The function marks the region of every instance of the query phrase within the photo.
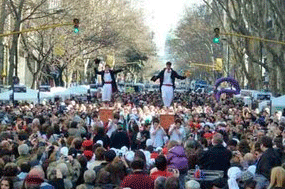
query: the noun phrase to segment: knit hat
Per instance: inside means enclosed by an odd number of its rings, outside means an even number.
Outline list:
[[[85,150],[83,153],[85,157],[86,157],[88,161],[92,159],[93,155],[93,152],[89,150]]]
[[[96,143],[96,144],[100,144],[102,147],[103,145],[104,144],[102,140],[98,140]]]
[[[240,169],[241,168],[235,167],[231,167],[228,171],[228,177],[229,177],[228,181],[228,185],[230,189],[239,189],[238,182],[237,184],[237,179],[239,179],[241,177],[242,173]]]
[[[125,158],[126,160],[130,162],[132,162],[134,159],[135,153],[132,151],[128,151],[127,153],[126,151]]]
[[[205,133],[204,136],[205,137],[203,138],[210,139],[214,136],[213,135],[212,133]]]
[[[60,150],[60,154],[62,154],[64,156],[68,156],[68,148],[66,147],[62,147]]]
[[[153,143],[152,139],[147,139],[146,144],[147,147],[153,145]]]
[[[191,180],[187,182],[186,181],[186,185],[185,183],[187,189],[200,189],[200,185],[199,182],[198,182],[194,180]]]
[[[128,150],[129,149],[125,146],[124,145],[121,149],[122,153],[125,154],[126,154],[126,153]]]
[[[162,148],[160,147],[158,147],[154,150],[157,152],[161,152],[162,150]]]
[[[82,144],[83,147],[88,147],[93,145],[93,142],[90,140],[85,140]]]

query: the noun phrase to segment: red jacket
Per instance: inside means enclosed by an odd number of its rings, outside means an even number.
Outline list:
[[[149,176],[153,179],[154,182],[158,177],[162,176],[167,178],[168,177],[172,177],[173,175],[173,173],[171,172],[166,171],[168,170],[162,171],[158,170],[154,172]]]
[[[135,172],[135,173],[128,176],[124,178],[123,182],[121,183],[121,187],[128,187],[132,189],[154,189],[154,182],[151,177],[146,174],[142,172]]]

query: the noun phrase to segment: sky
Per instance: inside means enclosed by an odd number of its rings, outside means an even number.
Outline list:
[[[158,53],[162,58],[164,55],[164,46],[167,34],[170,30],[175,28],[179,20],[182,16],[185,9],[185,7],[193,6],[195,4],[202,4],[202,0],[141,0],[141,4],[143,7],[147,16],[146,18],[146,22],[154,32],[155,33],[155,37],[154,39],[156,43],[158,49]]]

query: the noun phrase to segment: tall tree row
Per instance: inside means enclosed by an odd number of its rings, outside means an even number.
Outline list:
[[[276,41],[285,41],[284,36],[285,6],[285,2],[281,0],[213,0],[211,1],[203,0],[206,6],[196,7],[194,10],[188,9],[191,14],[185,14],[175,32],[179,39],[182,39],[181,53],[185,55],[190,54],[185,59],[189,62],[197,59],[196,53],[199,53],[198,57],[209,58],[219,56],[220,48],[224,50],[222,56],[224,60],[224,71],[237,78],[243,86],[252,89],[263,89],[266,79],[264,77],[267,73],[269,80],[269,89],[275,93],[285,93],[285,77],[284,70],[285,65],[284,61],[285,45],[257,40],[233,36],[221,35],[221,41],[220,45],[216,45],[212,42],[214,35],[213,29],[217,27],[221,28],[221,33],[231,33],[257,37],[261,38],[270,39]],[[177,52],[179,46],[175,44],[175,49]],[[179,55],[183,61],[186,57]],[[203,59],[198,61],[203,63]],[[229,45],[229,51],[226,49]],[[205,49],[201,48],[202,44]],[[228,61],[230,65],[226,65]]]
[[[60,0],[56,6],[52,6],[51,1],[47,0],[36,1],[24,0],[4,0],[5,6],[2,2],[2,9],[6,10],[1,12],[1,18],[4,23],[10,23],[3,27],[5,31],[11,30],[18,31],[42,25],[47,25],[61,23],[71,23],[74,18],[78,18],[80,21],[78,34],[73,32],[73,26],[68,26],[22,34],[16,34],[9,37],[9,84],[13,75],[17,75],[18,71],[19,52],[25,54],[27,66],[33,77],[32,87],[36,87],[40,80],[46,82],[51,78],[55,79],[57,85],[62,85],[67,82],[71,82],[72,76],[76,73],[81,80],[86,80],[92,73],[95,58],[100,57],[104,59],[108,55],[113,55],[116,59],[116,65],[128,61],[134,61],[135,65],[140,64],[139,68],[145,64],[148,57],[154,55],[155,51],[149,30],[143,22],[143,15],[139,10],[132,8],[127,0],[110,0],[106,1],[96,0],[91,1],[87,0]],[[11,16],[9,21],[7,17],[9,13]]]

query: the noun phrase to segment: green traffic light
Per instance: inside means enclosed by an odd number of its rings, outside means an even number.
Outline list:
[[[79,29],[78,28],[74,28],[74,33],[78,33],[79,31]]]
[[[213,39],[213,43],[220,43],[220,37],[216,37]]]

